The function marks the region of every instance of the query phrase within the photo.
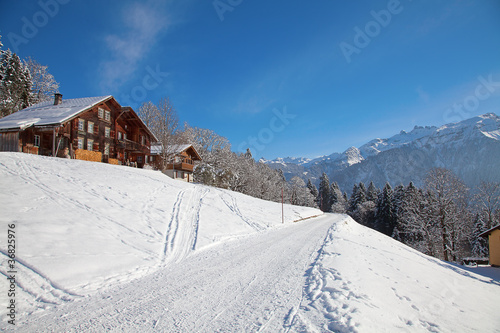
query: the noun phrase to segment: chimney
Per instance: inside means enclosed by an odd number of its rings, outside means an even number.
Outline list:
[[[62,94],[58,93],[55,93],[54,105],[58,105],[62,104]]]

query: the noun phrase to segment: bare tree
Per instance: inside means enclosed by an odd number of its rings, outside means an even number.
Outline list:
[[[470,218],[467,209],[467,188],[463,182],[449,170],[441,168],[431,169],[426,178],[425,182],[428,195],[430,217],[438,225],[440,233],[441,246],[443,253],[443,259],[447,261],[451,260],[455,261],[459,252],[460,242],[467,238],[470,233]]]
[[[54,94],[59,92],[59,83],[55,81],[54,76],[48,72],[48,66],[44,66],[39,63],[35,60],[30,57],[29,56],[25,62],[31,76],[31,95],[32,103],[34,104],[52,99]]]
[[[498,218],[498,213],[500,213],[500,183],[487,182],[483,182],[477,187],[477,192],[474,199],[480,214],[484,216],[485,226],[486,230],[491,228],[500,222],[497,218]]]
[[[210,154],[223,151],[228,149],[230,150],[231,146],[228,139],[219,135],[212,130],[194,127],[190,127],[186,122],[184,125],[184,129],[179,135],[179,140],[183,142],[193,144],[195,148],[202,158],[203,159],[210,158]]]
[[[139,110],[139,115],[143,121],[149,128],[159,141],[161,148],[161,155],[164,163],[168,163],[177,152],[177,146],[179,143],[177,133],[179,122],[175,108],[168,98],[161,98],[157,106],[150,102],[146,102],[142,104]]]

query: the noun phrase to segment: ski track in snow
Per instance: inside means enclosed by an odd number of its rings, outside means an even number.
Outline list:
[[[190,252],[195,250],[197,241],[199,222],[200,211],[202,206],[203,197],[210,191],[208,187],[197,186],[187,190],[179,191],[171,213],[170,214],[171,218],[168,224],[161,263],[166,264],[173,262],[178,263],[187,256]]]
[[[174,256],[171,264],[150,275],[89,297],[26,318],[20,327],[27,331],[37,330],[38,332],[63,331],[67,332],[116,330],[150,332],[154,331],[185,332],[227,331],[234,332],[287,331],[292,323],[293,316],[301,302],[306,271],[332,223],[335,219],[320,218],[261,233],[241,239],[230,241],[196,252],[186,258],[184,250],[179,250],[179,255]],[[185,202],[192,205],[202,200],[203,190],[191,194],[185,193],[179,196],[178,204]],[[174,240],[173,252],[178,238],[191,240],[190,232],[180,230]],[[179,233],[187,235],[181,237]]]
[[[234,197],[221,192],[221,196],[220,197],[226,206],[238,216],[243,221],[256,231],[261,231],[265,228],[247,218],[242,214],[238,206],[236,198]]]

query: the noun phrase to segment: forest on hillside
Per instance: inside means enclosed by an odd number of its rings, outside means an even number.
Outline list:
[[[376,188],[371,181],[367,188],[364,183],[354,184],[351,197],[341,192],[335,182],[330,183],[326,174],[322,175],[318,190],[310,184],[311,191],[317,194],[317,204],[324,212],[346,213],[359,223],[383,233],[424,253],[447,261],[460,262],[463,258],[471,256],[482,258],[488,255],[487,239],[478,235],[500,223],[500,183],[482,182],[477,188],[469,189],[450,169],[436,168],[429,171],[422,188],[418,188],[411,182],[405,186],[401,184],[394,188],[388,183],[381,189]]]

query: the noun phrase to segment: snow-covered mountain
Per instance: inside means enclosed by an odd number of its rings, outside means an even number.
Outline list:
[[[268,165],[275,168],[281,168],[288,179],[294,176],[299,176],[305,179],[311,178],[315,182],[324,171],[331,180],[337,181],[342,189],[349,192],[353,185],[361,181],[367,183],[372,181],[381,188],[387,180],[394,186],[401,183],[406,184],[412,181],[420,186],[427,172],[434,167],[444,167],[452,170],[470,186],[476,185],[482,181],[500,181],[500,117],[493,113],[489,113],[459,122],[444,125],[440,127],[429,126],[423,127],[417,126],[410,132],[402,131],[398,134],[386,139],[374,139],[358,148],[352,147],[341,153],[336,153],[297,166],[292,158],[285,163],[277,164],[272,161],[267,161]]]

